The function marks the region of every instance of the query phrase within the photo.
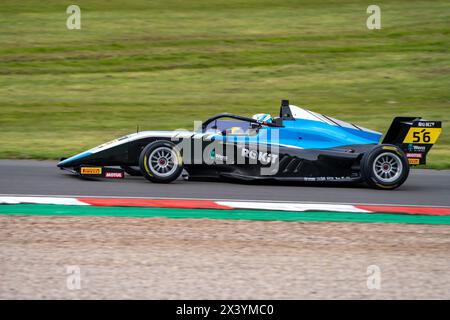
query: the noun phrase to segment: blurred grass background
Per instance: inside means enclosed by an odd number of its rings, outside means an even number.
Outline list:
[[[51,0],[2,0],[0,10],[0,158],[56,158],[78,152],[119,136],[135,131],[138,124],[141,130],[193,128],[193,120],[201,120],[221,111],[248,115],[261,112],[277,114],[281,98],[287,98],[294,104],[373,129],[385,132],[394,116],[409,115],[443,121],[443,133],[427,159],[431,168],[450,168],[450,55],[450,1],[375,1],[381,8],[382,30],[368,30],[366,26],[368,1],[220,0],[195,0],[128,1],[108,0],[66,2]],[[71,3],[81,6],[81,30],[66,30],[66,9]]]

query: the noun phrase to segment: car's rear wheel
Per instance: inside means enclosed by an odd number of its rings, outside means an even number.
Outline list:
[[[177,179],[183,171],[183,163],[181,155],[179,151],[173,143],[169,141],[155,141],[144,148],[140,156],[139,163],[141,171],[145,178],[152,182],[161,183],[168,183]]]
[[[406,180],[409,174],[409,165],[406,156],[398,147],[391,145],[378,145],[364,155],[361,161],[361,166],[362,174],[366,183],[373,188],[382,189],[394,189],[402,185]]]
[[[132,176],[142,176],[142,171],[141,173],[140,167],[136,166],[121,166],[122,169],[128,174]]]

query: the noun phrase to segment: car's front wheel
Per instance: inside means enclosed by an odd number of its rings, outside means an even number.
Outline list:
[[[177,179],[183,171],[183,163],[181,155],[179,151],[173,143],[169,141],[155,141],[145,147],[140,156],[139,163],[141,171],[145,178],[152,182],[161,183],[168,183]]]
[[[362,174],[366,183],[371,187],[379,189],[394,189],[402,185],[406,180],[409,174],[409,165],[406,157],[402,150],[393,145],[378,145],[364,155],[361,161],[361,166]]]

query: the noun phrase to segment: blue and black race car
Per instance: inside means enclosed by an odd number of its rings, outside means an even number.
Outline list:
[[[273,117],[267,114],[257,114],[251,118],[227,113],[219,114],[205,121],[195,131],[142,131],[122,137],[60,161],[58,167],[71,171],[83,177],[123,178],[125,172],[131,175],[142,175],[152,182],[165,183],[174,181],[182,174],[190,180],[201,179],[210,179],[246,181],[311,182],[364,182],[373,188],[394,189],[403,184],[408,177],[410,165],[426,164],[426,156],[441,132],[441,122],[423,120],[419,117],[395,117],[381,144],[381,133],[292,105],[286,100],[282,100],[279,116]]]

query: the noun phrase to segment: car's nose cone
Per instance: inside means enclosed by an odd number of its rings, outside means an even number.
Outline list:
[[[80,159],[88,156],[92,154],[92,152],[87,151],[73,156],[65,159],[64,158],[56,165],[59,167],[70,167],[73,162]]]

